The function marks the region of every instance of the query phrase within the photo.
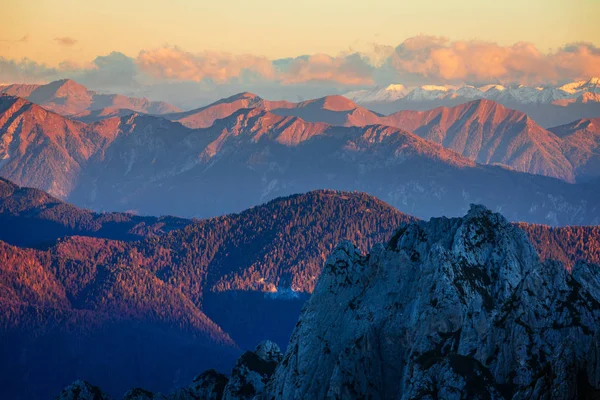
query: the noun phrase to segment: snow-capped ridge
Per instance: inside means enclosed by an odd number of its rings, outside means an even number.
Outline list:
[[[600,97],[593,96],[600,93],[600,78],[593,77],[589,79],[568,83],[560,86],[544,85],[531,86],[522,84],[511,86],[507,86],[500,84],[490,84],[477,86],[467,85],[458,86],[442,85],[425,85],[409,88],[401,84],[392,84],[383,89],[378,87],[350,92],[344,95],[359,104],[382,102],[392,102],[404,99],[411,101],[427,101],[449,99],[465,99],[484,98],[499,101],[512,101],[523,104],[551,104],[555,102],[600,102]]]
[[[390,91],[403,92],[407,90],[407,89],[404,85],[400,84],[390,84],[383,89],[386,91]]]

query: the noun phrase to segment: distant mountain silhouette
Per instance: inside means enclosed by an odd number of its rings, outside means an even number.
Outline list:
[[[65,79],[52,82],[44,85],[16,84],[0,86],[0,93],[21,97],[59,114],[79,117],[85,116],[90,120],[89,114],[103,109],[127,109],[152,114],[161,114],[179,111],[177,107],[161,101],[153,101],[143,98],[136,98],[115,94],[103,94],[92,91],[80,84],[70,79]]]
[[[40,190],[31,188],[22,188],[0,177],[0,240],[18,246],[37,247],[51,244],[62,237],[76,235],[105,238],[130,241],[163,234],[174,229],[178,229],[190,224],[190,220],[172,217],[143,217],[122,213],[97,213],[79,208],[61,201]]]

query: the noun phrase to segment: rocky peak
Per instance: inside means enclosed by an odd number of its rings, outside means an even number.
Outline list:
[[[77,380],[62,390],[60,394],[57,396],[56,400],[112,400],[112,398],[104,393],[97,387],[85,381],[81,380]]]
[[[559,262],[542,263],[523,232],[501,216],[481,206],[472,206],[464,218],[440,218],[401,226],[387,245],[377,245],[364,257],[348,242],[341,243],[328,260],[311,298],[303,310],[284,358],[277,368],[264,398],[387,398],[410,399],[512,398],[516,399],[567,398],[599,393],[600,387],[600,283],[598,266],[578,264],[570,275]]]
[[[65,79],[56,81],[48,85],[56,89],[56,93],[57,97],[61,97],[74,94],[83,95],[88,95],[88,89],[84,86],[70,79]]]
[[[348,111],[357,108],[357,106],[354,102],[347,98],[343,96],[339,95],[331,95],[322,98],[311,100],[306,101],[298,104],[298,107],[314,107],[314,108],[332,111]]]
[[[256,396],[264,392],[265,387],[282,357],[281,351],[278,345],[270,341],[264,341],[259,344],[254,351],[248,351],[244,353],[236,363],[224,391],[223,396],[223,400],[241,400],[252,399]]]
[[[204,400],[219,400],[222,398],[224,389],[228,381],[228,377],[212,369],[210,369],[199,375],[194,379],[188,390],[190,394]],[[188,399],[185,397],[181,396],[181,399]],[[176,400],[177,396],[171,396]]]
[[[243,99],[256,100],[262,100],[262,98],[255,94],[250,92],[242,92],[228,98],[227,100],[232,101]]]
[[[46,85],[41,86],[31,93],[28,99],[33,102],[38,104],[42,104],[46,102],[59,99],[61,100],[60,104],[63,105],[56,111],[71,111],[72,105],[67,104],[64,102],[75,102],[79,108],[84,108],[91,103],[93,93],[89,91],[86,87],[72,80],[64,79],[52,82]]]
[[[122,400],[168,400],[167,397],[160,393],[153,393],[149,391],[139,388],[135,388],[126,392]]]
[[[254,351],[257,357],[267,362],[274,362],[278,363],[282,357],[282,353],[278,345],[271,341],[267,340],[258,344]]]

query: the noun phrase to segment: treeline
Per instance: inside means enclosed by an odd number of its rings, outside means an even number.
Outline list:
[[[578,226],[552,227],[543,225],[519,223],[518,226],[525,231],[529,239],[536,249],[543,260],[552,259],[560,261],[568,268],[572,268],[578,260],[600,265],[600,226]]]

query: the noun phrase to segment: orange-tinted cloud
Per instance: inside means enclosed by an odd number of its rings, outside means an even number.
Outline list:
[[[0,56],[0,83],[47,83],[54,80],[68,78],[76,80],[80,83],[98,88],[127,88],[131,86],[137,86],[136,78],[137,70],[133,60],[121,53],[114,52],[108,55],[97,57],[94,61],[83,64],[67,60],[63,61],[57,67],[52,67],[27,59],[19,60],[11,60]]]
[[[76,44],[77,42],[77,40],[73,38],[65,36],[66,37],[57,37],[53,39],[59,44],[65,46],[72,46]]]
[[[135,63],[141,71],[154,79],[172,81],[191,81],[200,82],[208,78],[216,83],[225,83],[249,77],[257,78],[285,85],[318,82],[341,86],[368,86],[374,84],[402,83],[409,85],[424,84],[497,83],[548,84],[600,75],[600,49],[589,43],[578,43],[565,46],[551,53],[543,53],[532,44],[523,42],[507,46],[485,41],[451,41],[446,38],[420,35],[406,40],[396,47],[375,44],[371,55],[357,53],[337,55],[317,54],[276,61],[253,55],[234,55],[216,52],[190,53],[175,47],[168,47],[140,52]]]
[[[250,73],[262,78],[272,79],[274,75],[274,69],[271,61],[263,57],[248,55],[237,56],[225,53],[211,52],[205,52],[198,54],[183,51],[175,47],[166,47],[153,50],[140,52],[136,60],[139,69],[153,78],[180,81],[192,81],[199,82],[205,79],[210,79],[221,84],[235,78],[239,78],[244,73]]]
[[[274,62],[264,57],[249,55],[232,55],[227,53],[211,52],[205,52],[198,54],[187,52],[175,47],[166,47],[147,51],[143,51],[137,56],[136,63],[139,69],[154,79],[162,79],[172,81],[192,81],[199,82],[207,78],[218,83],[223,83],[241,78],[244,74],[267,80],[284,84],[298,84],[308,82],[328,82],[344,85],[368,85],[373,83],[371,70],[372,68],[364,58],[357,54],[344,55],[335,57],[324,54],[319,54],[295,58],[287,61],[283,66],[276,66]]]
[[[590,77],[596,77],[600,76],[600,48],[597,47],[590,43],[576,43],[565,46],[550,57],[559,78],[566,75],[567,76],[583,79]]]
[[[0,39],[0,42],[11,43],[16,43],[14,44],[21,43],[25,43],[29,42],[30,36],[29,34],[26,34],[19,39]]]
[[[426,84],[478,84],[497,83],[548,84],[587,79],[600,75],[600,48],[590,43],[569,44],[549,53],[542,52],[530,43],[518,43],[508,46],[482,41],[451,41],[443,37],[417,36],[406,40],[396,47],[374,45],[371,54],[354,53],[336,55],[318,54],[278,60],[252,55],[236,55],[218,52],[190,53],[174,46],[142,51],[134,58],[118,53],[97,57],[93,62],[81,66],[67,61],[52,67],[27,59],[15,60],[0,57],[0,82],[41,82],[68,77],[99,88],[135,87],[146,84],[163,84],[193,82],[209,84],[211,88],[218,86],[250,91],[257,87],[280,88],[298,93],[313,93],[316,89],[331,93],[339,93],[358,86],[382,85],[401,83],[407,86]],[[292,84],[295,89],[285,88]],[[311,90],[303,91],[303,87]]]
[[[428,36],[418,36],[407,40],[398,46],[388,60],[389,65],[396,71],[398,79],[437,83],[492,82],[533,84],[538,83],[551,83],[571,79],[584,79],[600,74],[600,49],[589,43],[581,43],[569,45],[547,54],[540,52],[533,44],[521,42],[510,46],[502,46],[495,43],[479,41],[450,41],[444,38]]]
[[[351,86],[360,85],[370,85],[374,83],[372,71],[373,67],[369,65],[367,60],[358,54],[354,53],[346,56],[340,56],[334,57],[324,54],[318,54],[305,57],[300,57],[293,60],[289,63],[281,73],[280,77],[280,81],[285,84],[295,84],[309,82],[329,82],[338,84]]]

